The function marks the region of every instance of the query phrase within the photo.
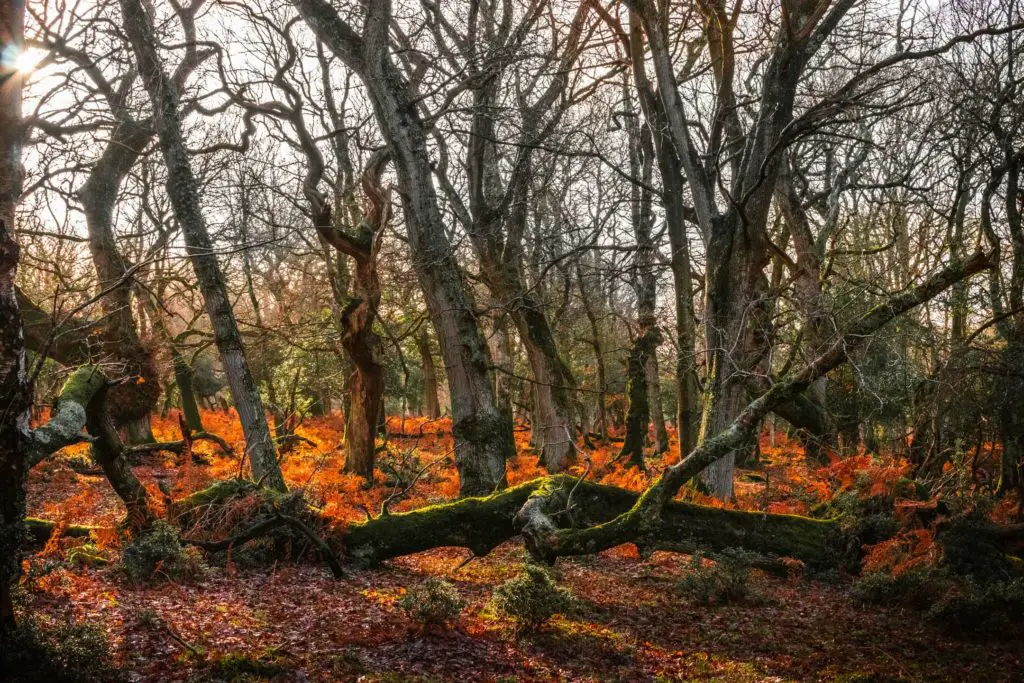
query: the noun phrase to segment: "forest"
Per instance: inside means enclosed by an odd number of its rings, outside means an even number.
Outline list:
[[[0,679],[15,681],[880,681],[1017,681],[1024,670],[1024,0],[0,0]]]

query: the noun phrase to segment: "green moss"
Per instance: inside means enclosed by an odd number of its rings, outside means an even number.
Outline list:
[[[29,517],[24,520],[25,529],[28,536],[33,542],[38,544],[45,543],[51,536],[56,526],[54,522],[37,518]],[[88,537],[95,528],[94,527],[78,525],[69,525],[62,528],[61,534],[65,537],[80,538]]]
[[[59,393],[58,404],[62,401],[70,401],[86,406],[97,392],[105,386],[108,380],[101,369],[97,366],[88,365],[78,368],[67,380]]]

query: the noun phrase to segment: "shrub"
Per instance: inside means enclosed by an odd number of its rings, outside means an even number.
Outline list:
[[[696,553],[691,557],[690,571],[677,583],[677,591],[687,599],[700,605],[743,603],[757,602],[761,599],[751,584],[752,579],[750,565],[754,558],[753,554],[737,549],[727,549],[713,557],[714,563],[709,565],[703,553]]]
[[[85,624],[61,623],[46,629],[35,619],[23,618],[14,633],[0,643],[0,667],[4,680],[15,681],[99,681],[114,680],[116,673],[111,657],[109,644],[102,630]]]
[[[526,563],[523,572],[497,587],[492,597],[492,603],[498,611],[513,619],[521,631],[535,631],[555,614],[569,609],[573,603],[569,591],[556,585],[549,571],[536,565]]]
[[[1024,580],[1018,579],[1012,581],[995,583],[981,587],[970,580],[941,596],[928,610],[926,616],[929,621],[943,630],[956,633],[1008,634],[1024,610]]]
[[[854,600],[863,604],[886,605],[897,605],[917,609],[925,609],[956,586],[947,572],[933,568],[925,568],[905,572],[895,576],[884,572],[871,572],[864,575],[854,582],[851,593]]]
[[[150,529],[133,538],[124,548],[119,566],[129,578],[138,582],[148,580],[158,575],[165,578],[178,579],[193,579],[202,577],[206,573],[207,568],[198,550],[193,548],[183,548],[180,543],[177,532],[170,524],[162,520],[157,520]]]
[[[854,599],[864,604],[896,605],[923,612],[926,620],[942,630],[957,633],[1007,634],[1024,610],[1024,579],[980,584],[970,578],[952,574],[947,570],[931,568],[906,572],[897,576],[877,572],[866,574],[854,583],[852,593]]]
[[[408,593],[401,598],[398,605],[413,619],[421,623],[431,625],[444,625],[457,618],[467,603],[460,595],[456,587],[450,582],[440,578],[430,577],[420,585],[410,589]]]

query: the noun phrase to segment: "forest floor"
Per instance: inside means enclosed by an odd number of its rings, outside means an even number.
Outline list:
[[[741,605],[705,606],[689,602],[675,586],[694,567],[688,556],[660,552],[642,559],[631,545],[588,557],[559,560],[556,577],[575,596],[574,607],[530,636],[520,635],[487,605],[493,588],[518,573],[526,553],[516,540],[468,563],[468,550],[444,548],[390,561],[378,569],[357,571],[337,581],[324,566],[306,561],[247,569],[232,562],[196,581],[129,583],[113,567],[75,568],[63,560],[80,539],[56,537],[28,560],[27,595],[43,623],[85,622],[104,630],[129,681],[248,680],[485,681],[489,680],[958,681],[1013,681],[1024,677],[1024,643],[1017,632],[999,640],[953,637],[902,609],[859,606],[849,597],[850,577],[808,578],[796,571],[787,578],[754,573],[755,602]],[[869,492],[897,480],[907,469],[898,459],[856,455],[826,467],[808,466],[799,447],[779,434],[774,446],[763,436],[761,466],[737,473],[737,507],[798,514],[841,490]],[[67,524],[101,526],[92,540],[112,556],[118,552],[115,528],[124,511],[102,476],[91,472],[80,445],[37,467],[30,476],[29,514]],[[358,478],[340,473],[339,417],[308,419],[299,433],[317,445],[300,444],[283,460],[287,481],[340,522],[362,519],[393,491],[384,475],[368,490]],[[399,511],[454,497],[457,487],[447,423],[390,419],[389,429],[409,436],[391,439],[384,463],[396,468],[432,464],[408,498],[392,508]],[[201,445],[205,463],[177,462],[173,456],[149,456],[135,470],[159,502],[158,482],[176,498],[239,471],[238,457],[218,455],[209,443]],[[469,605],[449,628],[425,628],[410,619],[397,603],[406,591],[435,575],[455,584]],[[610,465],[614,446],[590,452],[589,477],[637,490],[647,483],[647,474]],[[529,449],[527,432],[516,432],[520,454],[508,464],[510,484],[543,475]],[[240,444],[240,430],[232,415],[205,413],[206,428]],[[157,439],[176,439],[175,414],[154,425]],[[673,458],[652,461],[652,472]]]

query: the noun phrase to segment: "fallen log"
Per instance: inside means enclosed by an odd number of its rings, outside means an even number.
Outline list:
[[[550,529],[565,529],[582,526],[596,528],[630,510],[640,497],[636,492],[580,480],[567,475],[556,475],[533,480],[483,498],[468,498],[402,513],[394,513],[346,526],[343,539],[347,560],[358,565],[373,565],[390,558],[446,546],[465,547],[476,555],[485,555],[495,547],[537,524],[551,525]],[[672,500],[666,507],[658,524],[623,542],[634,542],[643,555],[660,549],[688,553],[703,549],[712,551],[736,547],[767,555],[796,558],[815,568],[845,566],[856,560],[859,546],[843,533],[837,520],[819,520],[805,517],[721,509]],[[580,553],[594,552],[581,547]]]
[[[62,526],[52,521],[30,517],[24,519],[27,540],[34,545],[41,545],[47,542],[57,528],[60,527],[62,536],[74,538],[87,538],[96,527],[79,525],[70,525]]]
[[[543,518],[553,529],[601,526],[632,508],[640,497],[638,493],[561,474],[539,478],[484,497],[470,497],[400,513],[390,513],[340,527],[313,507],[308,510],[318,529],[334,529],[325,533],[325,541],[332,547],[342,548],[345,560],[356,566],[373,566],[389,559],[441,547],[462,547],[481,557],[501,544],[528,531]],[[813,568],[848,567],[858,559],[860,544],[842,531],[838,521],[796,516],[722,509],[673,500],[666,508],[659,524],[631,541],[645,554],[658,550],[692,553],[697,550],[714,551],[737,547],[765,555],[796,558]],[[287,497],[245,480],[223,480],[174,503],[172,513],[184,529],[206,511],[256,493],[265,500],[263,507],[249,518],[252,522],[225,540],[184,540],[213,552],[279,531],[281,524],[273,509]],[[532,537],[525,533],[529,545]]]

